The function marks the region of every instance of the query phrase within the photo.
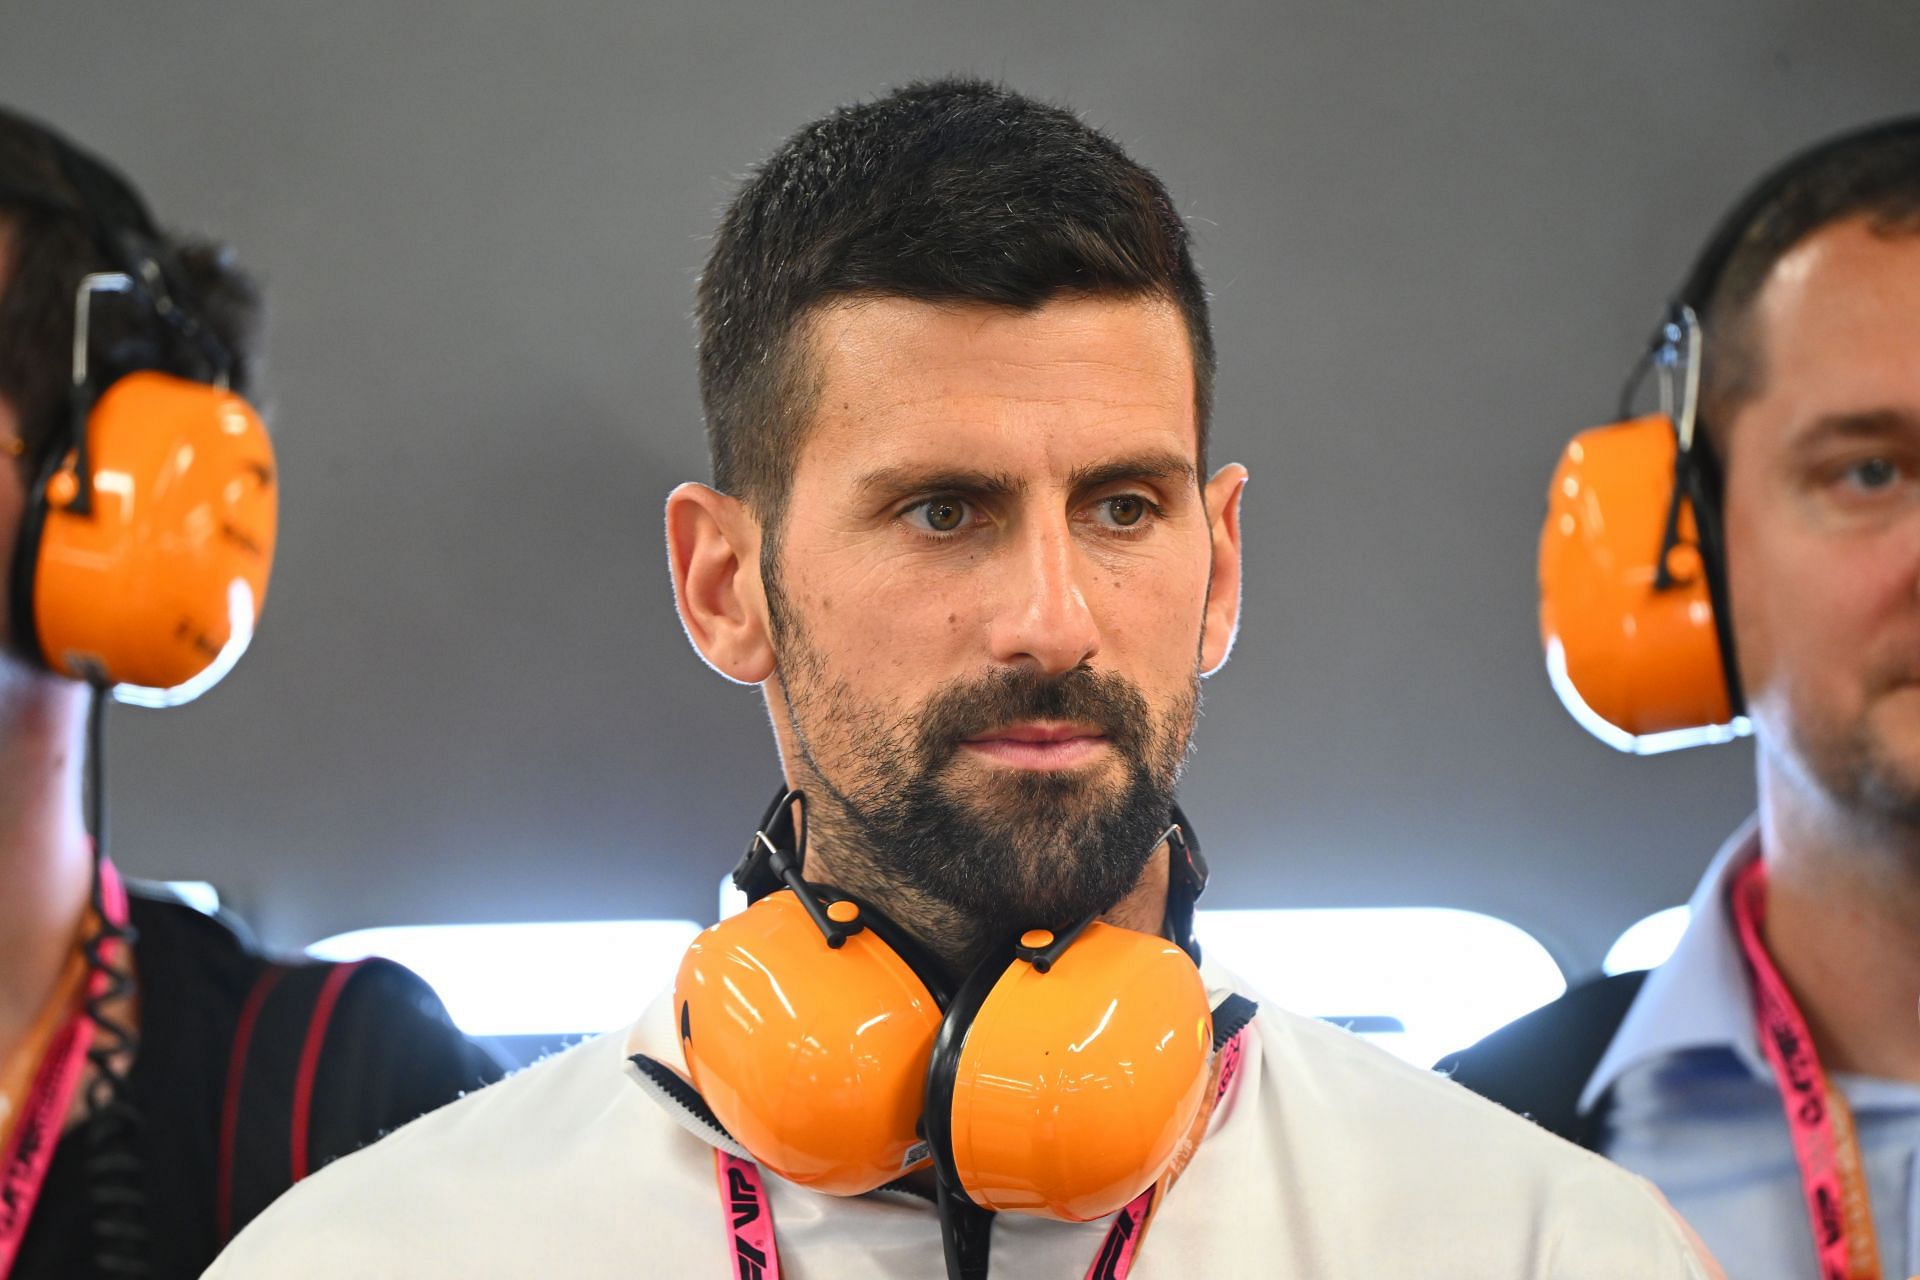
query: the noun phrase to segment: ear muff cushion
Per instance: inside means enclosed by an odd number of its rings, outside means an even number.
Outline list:
[[[1674,483],[1677,444],[1673,425],[1663,416],[1653,416],[1586,431],[1570,442],[1553,477],[1539,551],[1540,631],[1558,690],[1578,719],[1589,713],[1632,737],[1725,724],[1733,717],[1710,578],[1691,501],[1681,509],[1680,542],[1668,566],[1676,585],[1657,590],[1661,544]]]
[[[1115,1212],[1157,1180],[1202,1105],[1211,1045],[1211,1016],[1201,974],[1177,945],[1154,936],[1095,922],[1042,974],[1022,959],[1009,961],[963,1028],[956,1025],[972,1004],[966,991],[956,998],[929,1091],[928,1128],[948,1177],[957,1179],[968,1200],[983,1208],[1086,1222]]]
[[[49,668],[81,679],[97,672],[110,684],[169,691],[192,683],[218,664],[230,665],[251,635],[266,595],[277,531],[277,479],[272,449],[263,424],[245,400],[220,388],[155,372],[138,372],[109,386],[87,418],[88,454],[93,477],[92,512],[83,515],[68,509],[76,477],[62,465],[47,482],[33,558],[31,592],[34,633]]]
[[[675,985],[675,1011],[688,1075],[720,1122],[758,1161],[790,1180],[833,1195],[857,1195],[889,1182],[926,1159],[918,1131],[927,1066],[941,1018],[939,1005],[916,973],[871,929],[852,935],[839,949],[831,949],[790,890],[780,890],[701,934],[685,953]]]

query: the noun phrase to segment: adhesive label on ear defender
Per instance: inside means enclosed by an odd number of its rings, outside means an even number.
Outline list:
[[[925,1141],[917,1141],[907,1149],[900,1168],[903,1172],[929,1158],[931,1153],[930,1144]]]

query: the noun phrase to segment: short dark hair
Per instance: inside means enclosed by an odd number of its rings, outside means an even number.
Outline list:
[[[75,293],[81,279],[91,272],[122,269],[110,244],[130,228],[101,222],[146,221],[145,205],[131,186],[112,169],[30,118],[0,107],[0,394],[18,414],[29,467],[37,465],[51,443],[63,439],[71,406],[70,372]],[[244,394],[253,371],[260,309],[258,289],[224,245],[156,230],[141,252],[152,252],[176,298],[226,350],[229,383]],[[102,313],[97,350],[105,354],[107,378],[147,367],[197,379],[212,376],[203,351],[156,317],[116,306]]]
[[[1215,362],[1206,295],[1191,255],[1188,229],[1161,180],[1075,114],[978,79],[951,78],[911,84],[871,102],[841,108],[796,132],[750,177],[725,211],[699,288],[700,376],[715,486],[745,499],[768,526],[777,526],[811,410],[813,381],[802,360],[808,318],[829,301],[864,296],[981,303],[1031,310],[1062,294],[1166,299],[1182,313],[1192,349],[1199,458],[1204,461]]]
[[[1706,335],[1703,395],[1705,419],[1722,438],[1732,415],[1761,388],[1766,374],[1752,320],[1752,306],[1779,262],[1814,233],[1842,221],[1863,217],[1875,233],[1884,236],[1920,234],[1920,116],[1883,123],[1836,138],[1794,158],[1761,182],[1734,211],[1695,269],[1694,300]]]

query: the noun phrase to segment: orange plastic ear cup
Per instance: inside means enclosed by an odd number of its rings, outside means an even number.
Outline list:
[[[789,1180],[832,1195],[859,1195],[894,1179],[927,1159],[916,1129],[923,1105],[924,1079],[942,1013],[912,968],[870,930],[852,936],[832,950],[790,890],[780,890],[702,933],[685,953],[674,992],[683,1053],[693,1083],[721,1123],[760,1162]]]
[[[1568,445],[1552,481],[1539,558],[1541,632],[1554,685],[1571,713],[1605,739],[1615,740],[1592,723],[1594,717],[1631,738],[1727,724],[1732,717],[1708,581],[1697,550],[1697,527],[1690,503],[1680,512],[1680,543],[1669,556],[1668,570],[1677,583],[1664,591],[1654,586],[1678,456],[1675,429],[1667,417],[1651,416],[1583,432]]]
[[[1021,958],[1013,961],[982,1004],[961,1046],[951,1105],[950,1133],[954,1163],[968,1197],[984,1209],[1017,1211],[1071,1221],[1090,1221],[1117,1211],[1158,1179],[1203,1102],[1213,1026],[1204,983],[1188,955],[1165,939],[1095,922],[1042,974]]]
[[[34,617],[42,651],[53,670],[76,679],[97,675],[160,702],[187,701],[236,662],[252,633],[266,594],[277,531],[277,485],[273,451],[264,426],[243,398],[218,388],[156,372],[136,372],[117,381],[102,396],[86,422],[88,453],[93,476],[91,514],[67,510],[79,488],[72,457],[51,479],[33,581]]]

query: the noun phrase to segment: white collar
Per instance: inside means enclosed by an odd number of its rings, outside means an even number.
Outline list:
[[[1757,815],[1750,818],[1722,845],[1690,899],[1691,920],[1671,956],[1649,974],[1579,1098],[1578,1111],[1587,1114],[1627,1070],[1682,1050],[1719,1047],[1730,1050],[1758,1079],[1772,1079],[1760,1048],[1754,1020],[1752,988],[1730,914],[1729,895],[1734,876],[1760,853]]]

